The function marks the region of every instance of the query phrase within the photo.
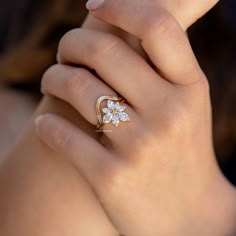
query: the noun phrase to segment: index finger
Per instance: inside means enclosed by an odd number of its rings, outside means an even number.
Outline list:
[[[173,83],[180,84],[189,84],[196,81],[202,76],[202,72],[196,60],[185,32],[172,14],[160,6],[156,1],[140,0],[135,1],[125,0],[100,0],[95,2],[100,2],[100,5],[96,5],[94,0],[90,0],[87,5],[92,15],[102,20],[119,27],[141,39],[143,47],[154,64],[164,77]]]

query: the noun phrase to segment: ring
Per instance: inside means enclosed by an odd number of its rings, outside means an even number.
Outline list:
[[[115,127],[116,125],[117,128],[120,123],[120,121],[125,122],[130,121],[130,119],[129,115],[125,112],[124,112],[126,108],[125,105],[122,105],[126,102],[125,101],[123,98],[116,96],[100,96],[102,97],[98,98],[96,105],[96,111],[98,122],[97,128],[99,129],[105,124],[112,123]],[[107,107],[101,109],[101,103],[106,100],[107,100]]]

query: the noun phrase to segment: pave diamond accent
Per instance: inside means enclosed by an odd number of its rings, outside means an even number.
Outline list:
[[[121,106],[119,102],[114,103],[112,100],[108,100],[107,103],[107,107],[102,109],[102,110],[105,115],[103,117],[103,123],[108,124],[108,123],[112,123],[113,125],[117,127],[119,125],[120,121],[125,122],[130,121],[130,119],[129,115],[125,112],[126,107],[122,105]]]

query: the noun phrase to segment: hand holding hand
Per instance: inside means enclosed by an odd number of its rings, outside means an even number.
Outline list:
[[[60,65],[55,66],[46,73],[43,80],[43,91],[66,101],[75,107],[81,115],[93,125],[97,124],[95,109],[96,100],[103,95],[122,95],[127,101],[126,110],[132,120],[122,124],[116,128],[110,124],[105,124],[104,129],[112,131],[102,134],[97,141],[67,121],[55,115],[47,114],[37,119],[37,131],[39,136],[53,149],[66,155],[89,182],[112,222],[121,233],[128,236],[159,235],[212,235],[216,236],[227,235],[231,229],[225,222],[221,222],[223,218],[234,219],[235,209],[232,204],[235,198],[235,190],[223,177],[216,163],[211,136],[211,110],[208,83],[193,54],[185,33],[173,16],[166,11],[138,1],[133,5],[134,13],[125,7],[120,7],[120,16],[112,15],[114,6],[120,2],[107,1],[92,14],[123,29],[139,38],[154,66],[152,67],[119,38],[110,34],[79,29],[71,31],[61,41],[59,51],[62,61],[67,64],[81,64],[93,68],[104,81],[99,80],[87,70]]]

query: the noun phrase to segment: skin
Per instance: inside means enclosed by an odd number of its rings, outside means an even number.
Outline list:
[[[21,139],[21,140],[8,156],[0,167],[0,189],[1,193],[0,200],[0,234],[6,236],[12,236],[16,234],[22,236],[42,235],[46,236],[59,235],[74,235],[75,233],[94,236],[101,235],[109,236],[118,234],[111,225],[90,189],[84,180],[66,160],[56,153],[48,149],[46,145],[42,144],[36,136],[34,130],[33,119]],[[63,103],[51,98],[45,98],[39,107],[37,112],[43,112],[52,111],[62,114],[69,114],[67,118],[75,121],[76,115],[72,109]]]
[[[82,235],[117,235],[117,233],[111,225],[87,184],[74,168],[57,153],[52,151],[36,138],[33,128],[33,119],[39,114],[50,112],[59,113],[79,127],[84,129],[87,133],[94,134],[93,129],[72,109],[66,104],[56,99],[47,96],[42,102],[27,128],[18,144],[7,157],[0,170],[0,187],[1,191],[0,212],[0,231],[1,235],[15,235],[15,231],[20,235],[70,235],[77,231]],[[112,27],[89,18],[85,25],[85,27],[120,34],[130,42],[132,42],[132,46],[136,48],[137,43],[125,34]],[[62,190],[61,186],[66,186]],[[36,210],[32,211],[32,206]]]
[[[0,162],[5,157],[8,150],[9,146],[17,142],[17,138],[19,138],[25,124],[31,116],[34,110],[37,102],[33,100],[31,96],[30,96],[25,93],[14,90],[0,86],[0,109],[5,112],[1,112],[0,121]]]
[[[117,128],[108,123],[103,128],[112,132],[105,132],[99,137],[93,137],[56,114],[47,114],[36,118],[37,135],[51,148],[67,157],[90,184],[104,208],[111,221],[121,234],[133,236],[176,235],[214,235],[218,236],[235,234],[235,225],[233,221],[236,215],[236,190],[223,176],[217,165],[212,143],[211,107],[208,83],[194,56],[184,30],[170,13],[164,9],[139,1],[109,0],[97,9],[92,8],[91,14],[108,23],[113,24],[134,35],[140,40],[145,51],[153,63],[153,68],[120,38],[108,33],[77,29],[64,36],[59,46],[60,63],[84,65],[95,71],[103,81],[97,78],[87,70],[64,65],[53,66],[44,76],[42,86],[44,92],[57,97],[69,103],[89,122],[95,126],[97,122],[94,107],[99,96],[121,94],[127,101],[126,109],[131,118],[131,122],[122,124]],[[159,21],[154,17],[158,15]]]

